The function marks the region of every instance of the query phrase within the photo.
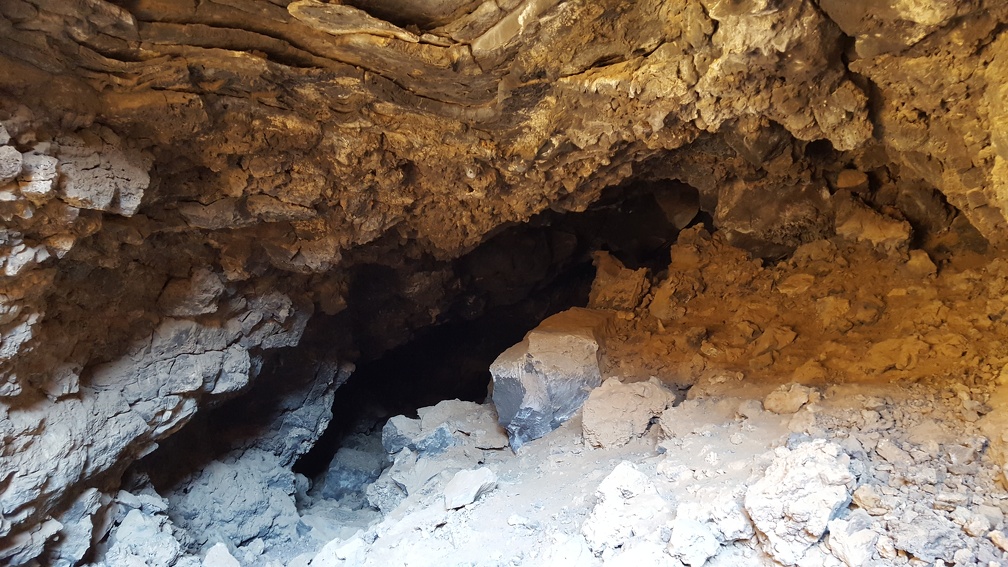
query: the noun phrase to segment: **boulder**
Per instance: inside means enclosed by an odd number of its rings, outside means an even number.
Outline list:
[[[636,537],[644,537],[660,529],[671,520],[671,512],[668,505],[658,492],[649,478],[628,461],[623,461],[601,482],[596,492],[597,503],[582,526],[582,532],[591,550],[597,554],[622,547]]]
[[[444,503],[446,509],[457,509],[471,504],[482,495],[497,487],[497,476],[488,468],[482,467],[475,470],[464,470],[457,472],[444,488]]]
[[[592,391],[584,405],[583,418],[583,432],[585,441],[594,447],[617,447],[625,445],[632,439],[644,434],[653,418],[659,417],[674,400],[674,396],[655,379],[647,382],[624,384],[615,378],[609,378],[600,387]]]
[[[850,459],[839,446],[820,439],[797,444],[792,450],[786,447],[776,449],[773,460],[762,477],[747,489],[743,504],[756,529],[764,551],[783,565],[797,565],[810,548],[816,544],[827,530],[828,523],[850,503],[855,478],[850,469]]]
[[[493,402],[497,410],[500,425],[506,429],[512,450],[517,450],[525,443],[543,436],[570,418],[582,405],[591,391],[602,383],[599,362],[601,343],[611,327],[613,314],[603,311],[575,308],[549,317],[526,335],[523,341],[505,351],[492,364],[490,369],[493,379]]]

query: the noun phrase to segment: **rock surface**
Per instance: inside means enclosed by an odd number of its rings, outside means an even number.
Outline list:
[[[581,406],[588,397],[590,392],[602,383],[599,367],[600,352],[612,315],[603,311],[574,308],[546,319],[539,326],[528,333],[523,341],[502,353],[489,368],[493,378],[493,402],[497,409],[500,424],[507,430],[511,446],[515,450],[530,441],[541,437],[569,419]]]
[[[375,2],[364,8],[319,2],[139,2],[10,0],[0,12],[0,261],[0,432],[9,442],[0,452],[1,561],[21,565],[82,535],[96,510],[74,504],[92,488],[112,496],[126,467],[208,407],[243,392],[275,349],[299,344],[309,315],[354,313],[352,349],[381,351],[450,310],[460,281],[501,282],[500,274],[453,273],[454,261],[500,227],[529,220],[545,210],[581,211],[607,188],[655,180],[687,183],[728,240],[775,260],[835,231],[900,257],[909,239],[943,255],[951,247],[976,253],[1005,243],[1006,146],[1007,4],[997,1],[913,3],[643,1],[456,3],[403,7],[403,3]],[[971,348],[979,340],[955,324],[940,332],[935,322],[961,317],[956,305],[925,308],[924,329],[900,329],[897,342],[872,346],[860,375],[924,374],[931,352]],[[690,317],[696,298],[719,280],[676,269],[657,285],[649,309],[665,325]],[[929,300],[906,285],[904,294],[822,301],[817,316],[840,333],[870,323],[897,302]],[[707,354],[733,358],[768,327],[751,311],[736,337],[694,335]],[[773,342],[746,367],[757,372],[780,362],[779,352],[797,347]],[[993,304],[972,311],[993,325],[1001,308]],[[387,266],[386,286],[371,285],[374,266]],[[739,286],[763,282],[743,266]],[[810,265],[809,276],[830,279],[830,273]],[[545,248],[561,257],[562,242]]]

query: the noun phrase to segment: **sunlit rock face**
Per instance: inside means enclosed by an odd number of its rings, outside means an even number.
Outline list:
[[[942,251],[1003,245],[1008,194],[1008,43],[1003,34],[1008,5],[994,0],[961,2],[747,0],[557,2],[544,0],[325,3],[315,0],[53,2],[46,0],[10,0],[0,4],[0,249],[0,433],[0,557],[4,563],[74,563],[83,556],[126,467],[190,420],[202,408],[240,394],[254,382],[271,350],[298,344],[312,314],[381,313],[390,346],[451,311],[465,284],[480,272],[451,264],[507,224],[525,222],[541,211],[583,211],[608,187],[673,180],[689,186],[728,241],[770,260],[839,230],[858,230],[860,219],[882,210],[891,220],[876,238]],[[361,266],[377,266],[383,275],[380,292],[354,293],[364,286]],[[561,258],[564,244],[554,240],[537,249]],[[348,327],[348,352],[362,350]],[[319,381],[334,384],[332,373],[319,372]]]

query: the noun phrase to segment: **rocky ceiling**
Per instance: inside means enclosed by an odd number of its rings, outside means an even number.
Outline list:
[[[997,248],[1005,243],[1008,192],[1008,4],[995,0],[697,0],[585,1],[529,0],[359,0],[343,4],[310,0],[0,0],[0,206],[3,266],[0,318],[0,434],[0,558],[9,563],[73,564],[83,555],[123,468],[187,422],[199,408],[240,391],[255,377],[269,349],[297,344],[311,313],[337,314],[346,309],[354,266],[380,263],[395,273],[392,293],[414,308],[395,323],[406,330],[431,323],[450,302],[458,281],[447,265],[502,228],[546,210],[583,211],[607,186],[672,178],[695,187],[718,228],[758,253],[773,257],[832,230],[834,208],[876,195],[922,234],[966,223]],[[319,374],[337,382],[338,362],[318,361]]]

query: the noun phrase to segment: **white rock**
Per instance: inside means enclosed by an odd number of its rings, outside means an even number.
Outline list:
[[[479,497],[497,486],[497,478],[495,473],[485,466],[475,470],[464,470],[457,472],[444,488],[444,501],[446,509],[457,509],[471,504]]]
[[[763,402],[763,407],[768,411],[779,414],[791,414],[796,412],[809,401],[812,389],[797,383],[792,383],[783,385],[767,395]]]
[[[656,380],[645,382],[624,384],[615,378],[609,378],[599,387],[592,391],[584,405],[583,417],[582,419],[584,440],[594,447],[606,448],[623,446],[632,439],[643,435],[652,419],[659,416],[673,402],[673,396]]]
[[[582,532],[592,551],[598,554],[608,549],[614,549],[623,545],[635,536],[644,536],[658,530],[671,519],[671,513],[667,504],[658,493],[653,483],[630,462],[622,461],[600,484],[595,493],[598,501],[582,526]]]
[[[863,510],[855,510],[846,520],[836,519],[828,523],[829,534],[827,545],[832,553],[848,567],[860,567],[868,561],[875,551],[878,534],[870,529],[872,518]]]
[[[203,567],[241,567],[240,563],[232,556],[225,544],[219,542],[209,549],[203,561]]]
[[[849,458],[838,445],[819,439],[797,445],[792,451],[784,447],[776,449],[774,459],[761,478],[749,487],[745,495],[744,505],[758,532],[765,552],[784,565],[795,565],[810,547],[817,543],[826,531],[828,522],[850,502],[854,479],[849,467]]]
[[[668,553],[678,558],[684,563],[693,567],[703,566],[709,558],[717,554],[720,547],[720,543],[713,533],[708,525],[678,514],[671,526],[671,535],[668,546]]]
[[[666,546],[656,541],[640,540],[623,547],[620,552],[605,560],[604,567],[681,567],[682,563],[673,559],[666,551]]]

